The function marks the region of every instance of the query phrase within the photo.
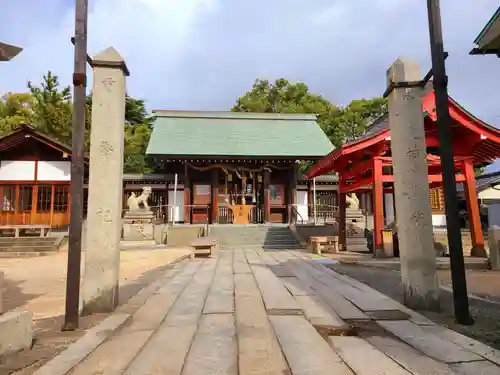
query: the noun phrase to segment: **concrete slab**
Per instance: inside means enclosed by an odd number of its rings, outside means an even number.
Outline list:
[[[358,337],[340,336],[332,336],[328,338],[329,343],[334,350],[357,375],[370,375],[374,374],[381,375],[413,375],[397,363],[363,339]]]
[[[28,311],[11,311],[1,314],[0,315],[0,356],[13,353],[21,350],[28,349],[31,347],[33,339],[33,328],[32,313]]]
[[[293,375],[329,375],[333,374],[340,375],[353,375],[353,372],[345,365],[337,354],[333,351],[310,323],[302,316],[276,316],[269,316],[269,318],[291,369]]]

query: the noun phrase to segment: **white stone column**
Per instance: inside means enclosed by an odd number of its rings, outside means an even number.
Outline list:
[[[118,302],[120,255],[120,242],[122,223],[123,158],[124,150],[125,95],[126,91],[125,83],[128,70],[123,59],[115,49],[111,47],[94,56],[93,62],[92,125],[91,131],[89,191],[87,227],[87,244],[82,291],[83,303],[82,314],[109,312],[114,310]]]
[[[411,88],[395,88],[389,96],[389,118],[391,137],[391,144],[395,185],[395,193],[402,280],[404,290],[405,302],[410,308],[435,310],[439,308],[439,291],[436,270],[436,259],[433,241],[432,217],[429,196],[428,171],[422,104],[423,89],[416,87]],[[393,82],[416,81],[421,80],[419,64],[407,58],[400,58],[388,69],[387,76],[388,83]]]

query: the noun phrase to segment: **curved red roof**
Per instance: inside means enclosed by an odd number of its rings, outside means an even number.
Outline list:
[[[450,97],[449,100],[449,107],[450,115],[455,124],[459,124],[461,129],[454,127],[454,135],[458,142],[467,142],[470,148],[458,147],[461,151],[469,153],[460,157],[468,156],[473,158],[475,163],[480,164],[491,162],[500,156],[500,130],[486,123],[474,116]],[[362,136],[353,141],[346,143],[340,148],[333,151],[321,159],[304,174],[308,179],[334,171],[339,171],[339,166],[348,155],[367,149],[381,142],[385,142],[390,146],[390,138],[389,119],[387,114],[373,123]],[[430,130],[426,125],[426,139],[432,137],[428,134],[435,130],[436,115],[434,91],[430,91],[423,99],[423,111],[435,127]],[[475,133],[478,137],[470,137],[470,132]],[[436,148],[440,144],[434,144]]]

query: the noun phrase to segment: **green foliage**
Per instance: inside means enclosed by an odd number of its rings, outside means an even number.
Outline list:
[[[293,113],[311,113],[317,115],[319,124],[334,146],[337,147],[360,136],[366,129],[368,125],[387,111],[387,101],[381,98],[354,100],[346,107],[336,106],[320,95],[310,93],[307,85],[303,83],[293,84],[283,78],[271,83],[266,80],[256,80],[251,91],[238,99],[231,111],[242,112]],[[313,162],[301,162],[301,171],[306,170]]]
[[[42,132],[51,136],[67,144],[71,144],[72,126],[72,104],[70,87],[60,88],[58,78],[49,71],[42,79],[40,86],[36,86],[28,81],[28,87],[32,96],[32,106],[33,116],[31,124]]]
[[[21,124],[29,124],[41,132],[70,145],[72,140],[72,103],[71,91],[69,87],[61,88],[57,77],[49,71],[38,86],[28,82],[29,93],[9,93],[0,98],[0,136],[10,132]],[[154,118],[148,114],[144,101],[126,96],[125,143],[124,172],[132,173],[151,172],[153,168],[152,160],[146,157],[145,153],[151,132]],[[92,103],[92,98],[89,94],[86,98],[85,147],[88,152],[90,145],[90,138]]]
[[[32,105],[33,99],[30,93],[6,93],[0,100],[0,136],[10,132],[18,126],[22,124],[31,124],[33,116]]]

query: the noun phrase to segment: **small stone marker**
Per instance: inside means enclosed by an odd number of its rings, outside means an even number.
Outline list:
[[[389,97],[388,105],[392,155],[393,161],[396,208],[398,224],[398,234],[400,253],[402,282],[404,290],[405,302],[410,308],[435,310],[439,309],[439,291],[436,270],[436,258],[433,240],[432,218],[429,195],[428,172],[428,167],[422,106],[423,89],[419,87],[407,88],[400,87],[393,90]],[[421,80],[419,64],[405,57],[399,57],[387,71],[387,79],[389,83],[416,81]]]
[[[119,273],[122,201],[124,137],[125,111],[125,80],[128,70],[122,57],[112,46],[93,57],[93,94],[91,142],[87,234],[87,248],[82,289],[84,314],[110,312],[114,310],[118,302]]]

